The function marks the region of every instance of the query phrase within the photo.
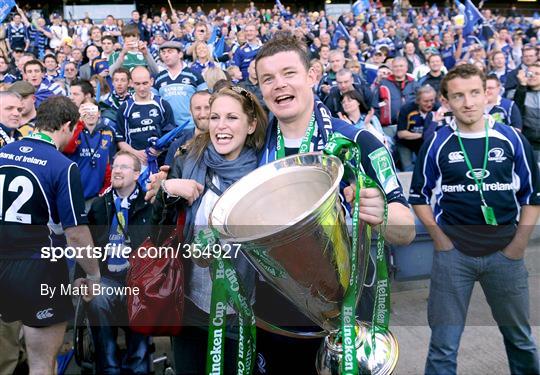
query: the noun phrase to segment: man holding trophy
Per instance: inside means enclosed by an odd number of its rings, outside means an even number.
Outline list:
[[[388,217],[386,235],[386,240],[392,244],[403,245],[411,242],[415,235],[413,218],[402,192],[391,157],[382,144],[367,131],[360,131],[340,120],[331,117],[330,112],[314,95],[313,86],[317,83],[314,70],[310,67],[306,45],[288,33],[278,33],[260,49],[256,59],[256,69],[259,83],[264,100],[274,117],[270,117],[265,148],[261,157],[260,166],[291,155],[323,150],[332,133],[337,132],[356,142],[361,148],[361,169],[376,182],[380,188],[365,188],[360,191],[360,201],[359,220],[375,227],[383,222],[385,200],[388,204]],[[259,370],[268,373],[315,373],[314,360],[321,340],[297,339],[266,333],[259,330],[258,342],[259,362]],[[257,291],[257,303],[262,302],[263,309],[280,310],[291,312],[295,309],[288,309],[289,303],[275,291],[262,285]],[[343,193],[347,206],[355,199],[355,184],[344,188]],[[289,316],[282,315],[281,322],[285,325],[305,325],[290,317],[296,323],[288,323]],[[388,166],[381,170],[380,165]],[[381,189],[386,196],[382,196]]]
[[[384,241],[399,245],[409,244],[415,236],[414,221],[396,175],[392,158],[382,143],[368,131],[358,130],[341,120],[332,118],[328,109],[314,96],[313,87],[317,82],[315,72],[311,69],[306,45],[290,33],[279,32],[261,48],[255,61],[258,79],[265,102],[272,113],[263,148],[259,156],[259,167],[228,188],[216,202],[208,220],[213,233],[207,237],[208,231],[200,231],[195,242],[204,246],[219,240],[237,245],[265,280],[256,286],[256,312],[261,314],[258,325],[268,331],[257,330],[257,361],[254,372],[264,374],[312,374],[337,374],[340,366],[353,368],[347,374],[369,371],[380,375],[392,373],[397,360],[397,342],[388,329],[390,291],[384,249]],[[255,352],[253,316],[237,283],[220,278],[218,287],[214,278],[212,293],[223,290],[229,301],[236,300],[235,310],[244,323],[239,323],[238,369],[252,369]],[[376,289],[377,308],[360,316],[358,321],[356,308],[366,276],[371,246],[371,227],[378,229],[376,271],[378,279]],[[235,273],[225,256],[215,256],[210,265],[212,275],[221,274],[217,270],[225,268],[230,275]],[[345,223],[345,215],[351,215],[353,224],[351,244]],[[223,364],[215,363],[206,372],[223,373]],[[151,176],[153,191],[159,187],[161,175]],[[209,332],[215,332],[215,313],[211,310]],[[213,358],[212,340],[209,334],[208,358]],[[378,321],[371,330],[369,321],[376,316]],[[323,332],[313,332],[313,324],[322,328]],[[271,324],[263,320],[268,315]]]

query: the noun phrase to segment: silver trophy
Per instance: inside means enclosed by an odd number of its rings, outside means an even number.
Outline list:
[[[317,152],[297,155],[284,158],[256,169],[233,185],[220,197],[210,216],[211,226],[218,231],[222,240],[241,245],[242,252],[265,279],[316,324],[322,328],[322,332],[295,332],[280,328],[258,319],[258,327],[280,334],[293,337],[325,337],[315,362],[319,374],[338,374],[342,355],[338,334],[341,323],[340,318],[341,308],[347,287],[351,268],[349,257],[350,242],[339,196],[339,188],[344,172],[342,162],[336,157]],[[365,342],[372,343],[368,323],[357,322],[357,357],[360,373],[389,374],[394,370],[398,356],[398,343],[390,332],[375,335],[376,350],[370,356],[366,355]],[[365,277],[370,248],[364,248],[364,241],[360,241],[358,261],[360,296]]]

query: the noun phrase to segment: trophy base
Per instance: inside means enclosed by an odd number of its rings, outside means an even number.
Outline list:
[[[398,343],[394,335],[390,331],[375,334],[375,352],[368,356],[365,352],[365,341],[371,342],[370,324],[365,322],[357,322],[357,329],[356,346],[359,374],[387,375],[392,374],[396,366],[399,354],[399,348]],[[341,363],[343,352],[341,342],[336,338],[337,332],[333,332],[325,338],[318,352],[316,362],[316,368],[319,375],[337,375],[341,374]]]

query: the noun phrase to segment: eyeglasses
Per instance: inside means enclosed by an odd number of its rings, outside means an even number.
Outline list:
[[[113,165],[111,166],[111,170],[119,169],[120,170],[132,170],[136,171],[136,169],[130,166],[123,164],[119,164],[121,165]]]

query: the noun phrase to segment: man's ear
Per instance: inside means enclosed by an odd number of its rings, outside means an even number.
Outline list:
[[[317,85],[316,74],[316,73],[312,66],[307,70],[308,80],[307,82],[309,86],[309,87],[313,88],[316,83]]]
[[[74,129],[70,129],[71,121],[68,121],[62,125],[60,131],[61,129],[61,132],[71,133],[73,130]]]

